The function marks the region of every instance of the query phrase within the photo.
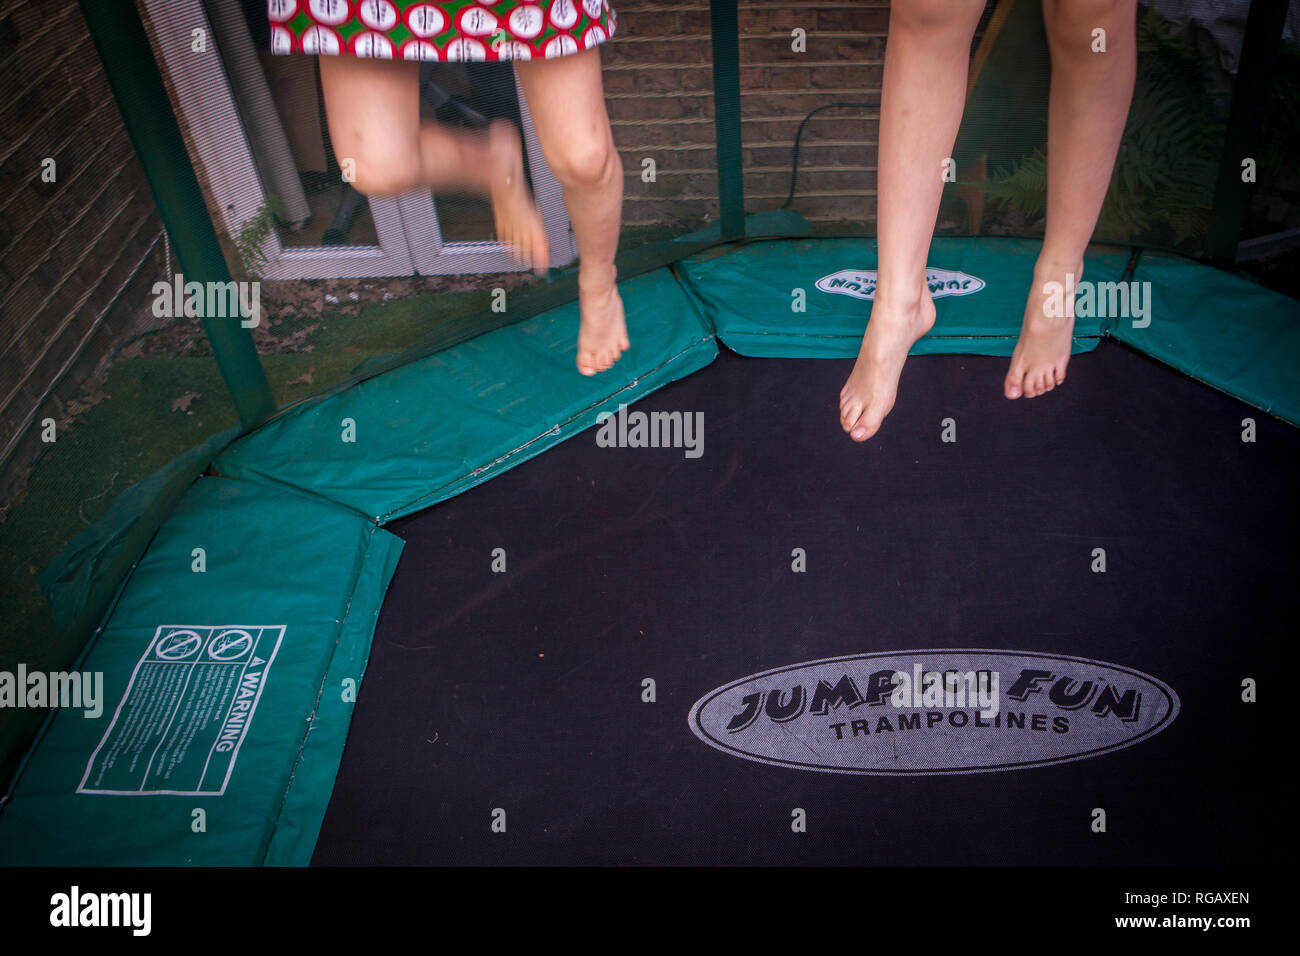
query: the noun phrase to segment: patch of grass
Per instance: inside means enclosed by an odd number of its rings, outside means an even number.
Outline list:
[[[461,292],[439,293],[390,300],[365,306],[358,316],[338,321],[322,322],[320,330],[310,339],[315,354],[337,353],[345,358],[392,354],[407,347],[444,322],[457,317],[490,308],[491,292],[485,289]],[[361,359],[354,358],[352,365]]]

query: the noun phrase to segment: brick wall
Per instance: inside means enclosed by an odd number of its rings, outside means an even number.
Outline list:
[[[41,448],[29,423],[48,414],[63,423],[68,413],[63,405],[111,346],[108,340],[123,332],[107,309],[123,286],[150,255],[163,255],[157,241],[162,228],[77,4],[53,0],[0,0],[0,187],[0,518]],[[42,182],[40,165],[47,156],[56,160],[56,182]],[[146,264],[145,273],[162,273],[162,266]],[[52,387],[51,400],[39,406]]]
[[[664,225],[691,229],[718,216],[708,0],[617,0],[618,36],[604,52],[606,92],[615,138],[626,167],[625,222],[628,226]],[[800,122],[811,109],[834,102],[878,102],[888,13],[887,1],[842,0],[808,3],[743,0],[740,4],[741,96],[745,199],[748,213],[782,205],[789,189],[793,141]],[[813,220],[869,223],[874,220],[874,174],[878,128],[875,110],[824,111],[809,123],[802,138],[799,179],[793,208]],[[796,26],[807,31],[806,52],[793,52],[791,33]],[[642,182],[642,160],[647,156],[656,160],[657,181]]]
[[[750,212],[782,205],[789,191],[792,149],[799,124],[811,110],[833,103],[879,103],[889,4],[882,2],[779,3],[760,0],[740,5],[740,50],[746,206]],[[878,135],[878,107],[825,110],[810,120],[801,138],[798,180],[792,208],[811,220],[844,223],[874,223],[875,214],[875,172]],[[792,32],[796,27],[806,31],[806,51],[794,53]]]

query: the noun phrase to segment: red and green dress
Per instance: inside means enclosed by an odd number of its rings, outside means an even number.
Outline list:
[[[576,53],[597,46],[614,34],[617,20],[608,0],[398,0],[267,0],[271,32],[271,52],[281,54],[297,53],[439,61],[485,61],[548,58]]]

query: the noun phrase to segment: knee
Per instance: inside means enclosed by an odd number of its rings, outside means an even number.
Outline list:
[[[890,6],[889,32],[918,32],[930,37],[948,34],[966,37],[967,43],[979,21],[985,5],[984,0],[893,0]]]
[[[1088,53],[1094,49],[1097,30],[1105,30],[1107,47],[1124,34],[1133,35],[1136,27],[1136,0],[1043,0],[1044,27],[1054,52],[1071,52]]]
[[[601,185],[613,174],[618,161],[616,151],[608,135],[595,134],[589,137],[575,138],[565,142],[546,152],[547,163],[558,181],[566,187],[593,187]]]
[[[420,180],[418,150],[414,146],[408,151],[378,151],[367,149],[362,144],[345,144],[340,148],[335,148],[336,158],[344,177],[357,190],[368,197],[390,197],[398,195],[418,184]]]

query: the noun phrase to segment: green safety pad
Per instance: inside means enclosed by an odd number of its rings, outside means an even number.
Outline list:
[[[723,343],[741,354],[760,357],[856,357],[870,310],[874,276],[877,259],[874,239],[803,239],[753,242],[693,256],[678,265],[685,284]],[[935,327],[913,347],[912,354],[963,354],[1010,355],[1018,335],[1040,242],[1033,240],[990,238],[935,238],[929,257],[931,284],[937,311]],[[1085,278],[1118,281],[1130,259],[1128,251],[1097,251],[1085,257]],[[1076,315],[1074,353],[1094,349],[1105,329],[1103,317]],[[804,311],[796,311],[797,290],[802,290]]]
[[[1149,325],[1143,316],[1135,328],[1133,320],[1117,320],[1109,330],[1116,338],[1193,377],[1291,423],[1300,424],[1300,302],[1267,289],[1239,276],[1176,256],[1144,252],[1133,278],[1150,291]]]
[[[241,429],[234,427],[215,434],[132,485],[116,497],[103,517],[78,535],[43,570],[39,579],[61,636],[73,647],[67,659],[75,657],[91,636],[131,568],[173,508],[207,467],[216,453],[237,437]]]
[[[595,424],[598,412],[615,409],[709,364],[718,352],[713,336],[668,268],[620,282],[631,346],[611,370],[587,378],[575,368],[579,313],[573,302],[361,382],[347,391],[290,410],[234,444],[216,459],[213,466],[219,473],[295,487],[345,505],[382,523],[418,511],[470,488]]]
[[[57,709],[28,755],[0,819],[0,865],[308,864],[339,765],[353,706],[344,691],[362,677],[381,602],[403,547],[400,539],[353,512],[285,490],[221,477],[202,477],[185,494],[127,579],[105,624],[75,670],[102,677],[101,714],[88,718],[82,709]],[[202,549],[203,572],[194,570],[195,549]]]

